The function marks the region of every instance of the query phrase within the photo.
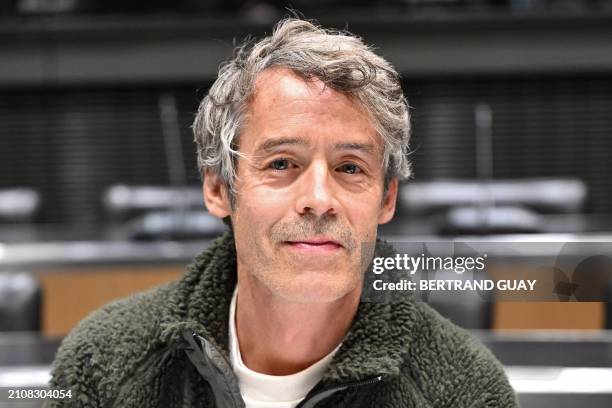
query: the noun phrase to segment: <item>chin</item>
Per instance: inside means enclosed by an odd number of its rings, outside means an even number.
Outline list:
[[[277,289],[272,291],[279,296],[289,301],[300,303],[329,303],[340,299],[356,289],[359,282],[352,280],[334,279],[334,276],[325,275],[313,276],[307,273],[302,276],[301,279],[295,279],[285,284],[278,285]]]

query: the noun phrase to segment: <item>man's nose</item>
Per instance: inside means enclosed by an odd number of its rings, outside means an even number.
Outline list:
[[[297,207],[297,213],[304,214],[309,212],[315,215],[320,216],[337,213],[338,208],[338,204],[335,198],[333,190],[333,181],[327,164],[321,163],[312,163],[310,167],[302,176],[300,182],[300,195],[296,203]]]

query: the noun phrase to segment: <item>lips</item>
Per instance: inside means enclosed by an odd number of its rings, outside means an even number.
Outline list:
[[[325,237],[323,238],[313,238],[304,240],[296,241],[286,241],[286,244],[290,245],[292,248],[300,250],[323,251],[332,251],[341,249],[344,246],[337,241]]]

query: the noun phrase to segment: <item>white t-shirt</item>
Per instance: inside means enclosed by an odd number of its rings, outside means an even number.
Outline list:
[[[283,376],[277,376],[258,373],[246,367],[242,360],[235,328],[235,315],[237,292],[237,288],[235,288],[231,302],[229,317],[229,336],[230,358],[231,364],[239,382],[240,391],[247,408],[293,408],[298,405],[321,378],[324,372],[329,365],[333,356],[340,347],[340,344],[330,353],[312,365],[297,373]]]

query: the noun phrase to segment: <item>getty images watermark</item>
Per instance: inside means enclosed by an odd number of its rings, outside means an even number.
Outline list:
[[[363,259],[372,259],[366,270],[362,297],[363,301],[392,302],[410,296],[416,300],[450,302],[469,301],[476,297],[486,301],[610,301],[612,296],[612,242],[452,242],[392,242],[372,254],[373,245],[363,245]]]

